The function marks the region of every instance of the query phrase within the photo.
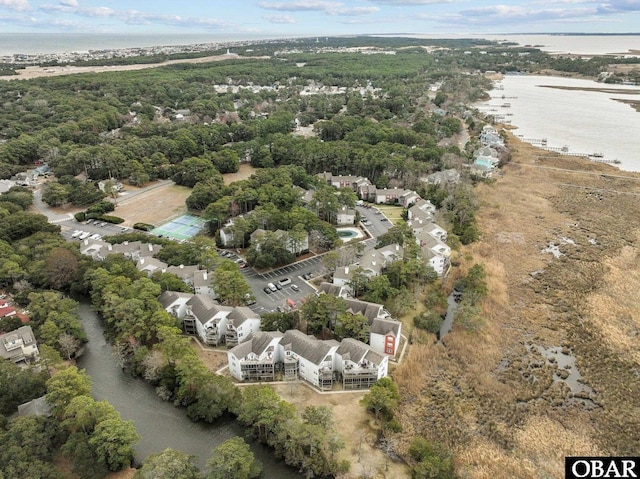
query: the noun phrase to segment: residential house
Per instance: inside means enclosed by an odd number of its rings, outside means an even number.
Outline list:
[[[436,208],[429,200],[419,199],[409,208],[407,214],[409,220],[418,219],[431,219],[436,212]]]
[[[250,308],[242,306],[232,308],[232,312],[228,316],[227,326],[225,334],[225,340],[228,346],[232,346],[241,343],[249,338],[250,334],[258,332],[261,330],[261,320],[259,315],[251,310]]]
[[[207,295],[216,300],[216,295],[214,290],[212,286],[212,279],[211,275],[208,271],[204,270],[199,270],[194,272],[193,279],[193,284],[194,290],[196,294]]]
[[[440,185],[455,184],[459,183],[460,179],[460,174],[458,170],[454,168],[436,172],[435,172],[426,176],[425,178],[421,178],[421,180],[429,184]]]
[[[448,235],[446,230],[430,220],[423,221],[423,220],[412,220],[407,223],[411,228],[413,232],[416,237],[421,235],[423,232],[437,239],[442,242],[446,242]]]
[[[225,342],[227,329],[228,319],[234,308],[217,304],[211,297],[203,295],[195,295],[186,302],[186,310],[182,319],[182,323],[185,333],[198,336],[205,344],[215,346]]]
[[[336,351],[336,362],[337,370],[341,375],[344,390],[365,388],[369,388],[377,381],[382,378],[387,376],[388,370],[388,356],[377,352],[370,346],[360,341],[350,338],[343,339]]]
[[[350,265],[337,268],[333,275],[333,284],[339,286],[349,287],[353,276],[353,272],[358,268],[366,275],[371,278],[380,275],[384,269],[393,262],[403,258],[403,248],[397,244],[392,244],[376,250],[376,249],[365,252],[358,262]]]
[[[15,363],[29,363],[37,361],[39,356],[39,352],[33,331],[30,326],[23,326],[15,330],[1,335],[0,336],[0,357],[11,361]]]
[[[166,268],[166,272],[174,274],[187,284],[193,287],[194,275],[196,271],[200,269],[198,265],[186,265],[182,265],[176,266],[170,266]]]
[[[377,189],[375,193],[375,203],[379,204],[392,203],[398,203],[403,195],[407,192],[405,189],[389,188],[385,188],[383,189]]]
[[[395,356],[400,343],[402,323],[392,318],[381,304],[373,303],[352,298],[345,298],[347,305],[347,312],[354,315],[359,314],[367,318],[370,329],[369,345],[377,352],[391,356]]]
[[[273,232],[280,242],[285,246],[287,250],[295,255],[298,255],[305,251],[308,251],[309,247],[309,237],[307,233],[300,241],[296,241],[292,238],[290,236],[288,232],[283,230],[277,230]],[[260,252],[261,241],[267,231],[260,229],[256,229],[250,236],[252,245]]]
[[[381,352],[387,355],[395,357],[400,343],[402,323],[389,317],[377,317],[370,323],[370,337],[369,342],[372,349],[378,352]]]
[[[218,231],[220,240],[220,244],[225,247],[233,246],[234,242],[234,232],[232,228],[233,223],[230,222]]]
[[[153,257],[139,257],[136,262],[136,267],[139,271],[144,272],[148,277],[152,276],[156,272],[167,272],[168,266],[167,264]]]
[[[329,390],[333,387],[335,354],[340,344],[334,340],[319,340],[312,336],[307,335],[297,330],[288,330],[284,334],[279,343],[281,357],[283,358],[285,375],[285,379],[302,379],[321,390]]]
[[[173,316],[179,319],[183,318],[187,309],[187,303],[195,294],[172,291],[164,291],[158,298],[158,300],[166,311]]]
[[[336,226],[354,225],[356,218],[356,210],[352,208],[349,208],[343,205],[336,215]]]
[[[18,416],[27,416],[46,417],[50,417],[52,413],[53,406],[47,401],[46,396],[42,396],[28,402],[18,405]]]
[[[420,247],[423,259],[432,267],[439,276],[445,276],[448,272],[450,265],[451,248],[443,242],[425,231],[421,231],[416,234],[416,241]]]
[[[322,282],[316,292],[316,295],[326,294],[338,297],[346,298],[349,294],[348,289],[344,286],[334,284],[327,282]]]
[[[113,253],[112,246],[111,244],[101,240],[93,240],[88,238],[81,241],[80,246],[80,251],[82,255],[90,256],[94,260],[99,261],[103,261],[108,255]]]
[[[250,334],[247,340],[237,345],[228,351],[228,362],[230,375],[240,381],[274,381],[276,372],[282,362],[279,353],[281,352],[278,346],[281,339],[284,335],[280,332],[258,332]]]
[[[419,194],[412,190],[408,190],[400,196],[399,201],[405,209],[409,207],[422,199]]]

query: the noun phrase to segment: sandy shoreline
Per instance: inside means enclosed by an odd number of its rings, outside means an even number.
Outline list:
[[[87,73],[96,73],[126,71],[131,71],[154,68],[175,64],[188,63],[197,64],[243,58],[241,59],[256,58],[265,59],[270,57],[242,57],[232,54],[221,55],[196,58],[170,60],[159,63],[103,66],[50,66],[44,67],[36,66],[32,66],[16,71],[19,75],[11,76],[0,76],[1,80],[25,80],[43,77],[61,76],[65,75]]]

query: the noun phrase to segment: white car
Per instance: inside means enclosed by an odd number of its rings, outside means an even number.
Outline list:
[[[72,233],[71,238],[75,238],[79,237],[82,233],[82,231],[80,230],[76,230]]]

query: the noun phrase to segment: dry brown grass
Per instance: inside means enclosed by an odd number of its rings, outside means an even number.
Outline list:
[[[629,454],[640,447],[640,401],[632,391],[640,390],[639,355],[636,341],[639,314],[636,293],[640,284],[640,261],[637,249],[640,215],[634,214],[640,206],[640,175],[619,171],[609,166],[568,157],[549,158],[549,154],[513,139],[514,161],[504,167],[505,175],[494,182],[479,185],[481,240],[460,252],[461,269],[453,274],[462,274],[475,263],[484,264],[490,295],[481,308],[484,324],[479,334],[456,329],[439,346],[416,339],[404,363],[393,374],[403,396],[400,417],[405,430],[403,446],[407,446],[409,436],[419,435],[449,446],[455,455],[458,470],[464,478],[513,478],[562,477],[563,457],[570,454]],[[564,347],[576,357],[576,365],[586,383],[594,389],[595,410],[574,404],[568,387],[552,379],[557,367],[541,357],[535,345]],[[558,258],[540,251],[553,242],[563,254]]]
[[[275,385],[274,388],[283,399],[295,405],[300,412],[309,405],[320,406],[329,406],[333,412],[333,416],[339,435],[345,442],[345,446],[338,454],[339,460],[346,459],[351,463],[351,469],[344,479],[354,479],[362,476],[365,471],[372,479],[393,478],[401,479],[410,477],[408,468],[404,463],[391,461],[382,450],[376,447],[378,427],[375,423],[373,416],[365,411],[360,402],[365,392],[329,394],[321,394],[301,383]]]
[[[126,189],[128,194],[121,196],[118,200],[118,204],[113,214],[125,219],[124,226],[131,226],[138,222],[146,223],[158,226],[171,219],[187,212],[185,201],[191,193],[191,188],[168,183],[158,187],[144,191],[129,185]]]

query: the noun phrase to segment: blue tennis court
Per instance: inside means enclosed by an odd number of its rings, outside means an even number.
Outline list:
[[[202,219],[191,215],[182,215],[152,230],[151,234],[179,240],[183,240],[190,239],[201,231],[206,222]]]

